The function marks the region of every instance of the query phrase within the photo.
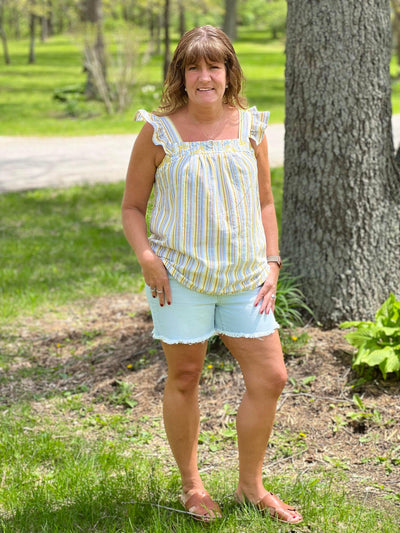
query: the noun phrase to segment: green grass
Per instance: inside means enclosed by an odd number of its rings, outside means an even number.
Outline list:
[[[182,513],[178,500],[180,488],[179,477],[166,444],[160,448],[155,447],[155,435],[165,436],[161,421],[151,416],[140,418],[135,414],[135,402],[130,402],[130,383],[115,388],[113,393],[93,399],[87,397],[88,387],[75,385],[72,375],[61,388],[52,387],[69,369],[49,350],[49,364],[35,358],[35,347],[19,337],[19,326],[30,314],[52,309],[56,315],[59,305],[119,291],[136,291],[142,283],[139,268],[123,236],[120,221],[120,207],[123,183],[1,195],[0,260],[1,283],[0,384],[6,391],[21,390],[10,398],[6,392],[0,399],[0,533],[73,533],[94,531],[107,533],[138,532],[182,533],[204,531],[203,527]],[[346,470],[339,468],[322,468],[311,473],[287,472],[283,475],[265,477],[266,487],[279,493],[286,500],[300,504],[306,521],[295,530],[301,533],[362,533],[369,531],[392,533],[397,531],[400,515],[398,507],[389,502],[378,507],[365,504],[346,492]],[[220,463],[219,455],[224,453],[222,444],[213,452],[209,451],[209,438],[224,444],[227,434],[210,435],[204,430],[199,452],[208,459],[200,465],[207,487],[223,507],[224,518],[207,529],[211,532],[241,533],[284,532],[292,529],[259,515],[253,508],[237,508],[231,497],[237,480],[235,471],[209,466]],[[283,169],[274,169],[272,178],[277,209],[280,214]],[[291,450],[304,443],[292,442],[291,436],[278,432],[272,437]],[[89,343],[100,331],[85,331],[81,343]]]
[[[138,75],[138,86],[135,91],[132,106],[124,113],[110,116],[106,114],[102,102],[78,102],[76,105],[77,117],[68,116],[66,104],[53,99],[55,90],[84,84],[86,77],[82,68],[82,48],[80,42],[74,37],[66,35],[53,37],[44,43],[36,42],[36,64],[27,65],[28,42],[24,40],[10,42],[11,65],[0,64],[0,75],[2,79],[2,90],[0,94],[0,135],[83,135],[107,133],[128,133],[139,130],[140,126],[133,122],[133,117],[137,108],[143,106],[154,107],[154,100],[151,96],[142,94],[141,87],[149,84],[160,85],[161,57],[155,57]]]
[[[152,95],[161,93],[162,56],[155,56],[144,66],[137,69],[137,85],[134,91],[132,104],[128,110],[118,115],[107,116],[101,103],[97,102],[75,102],[72,109],[78,115],[74,118],[67,116],[67,105],[53,99],[54,90],[86,82],[82,67],[81,42],[76,37],[65,35],[53,37],[44,43],[38,41],[36,45],[36,64],[27,65],[28,40],[11,41],[9,45],[12,64],[8,66],[0,62],[0,76],[3,80],[0,95],[0,135],[83,135],[107,133],[129,133],[139,131],[141,125],[133,123],[133,116],[138,108],[143,107],[150,109],[155,108],[159,100]],[[256,105],[261,109],[270,109],[272,122],[282,122],[284,117],[284,42],[280,41],[263,43],[256,39],[249,41],[247,36],[247,41],[238,41],[235,45],[247,79],[246,92],[250,105]],[[111,50],[116,49],[112,34],[107,37]],[[143,87],[151,85],[155,88],[149,93],[142,92]]]
[[[120,208],[123,192],[124,182],[113,184],[99,184],[92,186],[77,186],[66,189],[43,189],[21,193],[11,193],[0,195],[0,248],[2,252],[0,256],[0,321],[10,321],[22,314],[31,314],[40,310],[48,310],[72,301],[113,293],[138,290],[142,282],[140,267],[123,234],[121,223]],[[279,221],[281,214],[283,169],[272,169],[273,187]]]
[[[84,401],[81,395],[58,392],[52,400],[36,401],[34,406],[22,402],[0,409],[0,467],[2,474],[0,489],[0,531],[7,533],[71,533],[95,531],[107,533],[138,532],[182,533],[204,531],[203,527],[182,513],[178,498],[180,487],[178,472],[170,467],[170,456],[165,460],[164,450],[159,450],[159,459],[150,455],[151,443],[142,441],[140,434],[132,429],[141,423],[134,420],[134,412],[105,415],[103,409]],[[392,506],[392,513],[363,505],[346,493],[344,474],[321,471],[319,475],[313,475],[268,477],[265,481],[267,489],[272,487],[286,499],[300,503],[305,519],[304,523],[296,528],[297,532],[334,533],[396,532],[400,515],[398,508]],[[252,508],[239,508],[234,504],[231,496],[235,488],[236,474],[222,469],[213,468],[211,472],[206,468],[203,477],[207,486],[222,507],[224,518],[206,529],[211,532],[237,533],[250,531],[254,533],[290,531],[291,529],[262,516]],[[212,460],[217,461],[215,453]]]
[[[2,321],[11,319],[22,313],[32,313],[39,308],[50,309],[69,301],[114,292],[137,291],[140,283],[140,268],[123,235],[120,219],[120,207],[123,191],[123,183],[114,184],[77,187],[56,190],[44,189],[19,194],[15,193],[0,195],[0,210],[2,214],[0,225],[0,247],[2,251],[0,258],[0,316]]]
[[[141,126],[133,121],[133,116],[138,108],[154,109],[161,91],[162,56],[155,56],[146,64],[137,69],[137,83],[133,92],[133,100],[129,109],[122,113],[110,116],[105,113],[103,104],[99,102],[74,102],[67,104],[56,101],[53,97],[55,90],[86,82],[82,67],[82,41],[75,36],[63,35],[53,37],[44,43],[38,41],[36,45],[37,62],[33,65],[27,65],[28,40],[10,41],[9,46],[12,64],[8,66],[0,62],[0,76],[2,80],[2,89],[0,93],[0,135],[84,135],[108,133],[127,133],[138,132]],[[256,105],[260,110],[267,109],[271,111],[271,123],[284,122],[284,76],[285,60],[283,39],[274,41],[266,40],[263,32],[251,32],[242,30],[240,39],[234,44],[247,80],[245,90],[250,105]],[[399,68],[394,57],[391,64],[392,82],[392,99],[393,113],[400,113],[400,83],[398,79]],[[107,39],[111,53],[111,57],[115,57],[115,34],[108,34]],[[154,87],[148,92],[142,89],[147,86]]]

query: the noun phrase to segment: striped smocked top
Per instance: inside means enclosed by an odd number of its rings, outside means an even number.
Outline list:
[[[153,142],[163,147],[165,156],[155,173],[154,201],[150,222],[150,244],[153,250],[162,260],[171,276],[188,288],[210,294],[226,294],[255,288],[264,282],[269,271],[266,255],[266,241],[262,223],[259,197],[257,164],[250,138],[259,144],[263,138],[270,112],[260,112],[254,107],[245,111],[239,110],[239,137],[235,139],[183,142],[171,120],[166,116],[160,117],[142,110],[137,113],[136,119],[148,121],[154,127]]]

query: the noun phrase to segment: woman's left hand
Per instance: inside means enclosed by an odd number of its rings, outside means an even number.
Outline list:
[[[268,314],[271,310],[274,311],[276,298],[277,287],[277,283],[279,275],[279,266],[275,264],[270,264],[270,271],[268,276],[266,280],[260,289],[255,301],[253,305],[257,306],[261,303],[259,308],[259,312]]]

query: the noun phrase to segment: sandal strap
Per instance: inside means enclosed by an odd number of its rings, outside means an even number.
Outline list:
[[[218,504],[214,501],[206,491],[199,491],[192,494],[183,494],[181,499],[182,503],[187,511],[193,515],[202,516],[206,517],[208,515],[210,519],[217,517],[221,517],[221,511]]]
[[[272,508],[273,507],[280,508],[291,511],[296,511],[296,507],[287,504],[281,500],[279,498],[277,495],[271,492],[267,492],[259,501],[256,505],[263,501],[266,496],[268,496],[273,502]]]
[[[297,523],[302,521],[302,515],[297,512],[295,508],[286,504],[273,494],[271,493],[266,493],[256,504],[257,508],[262,511],[267,510],[272,517],[276,518],[280,521],[290,523]]]

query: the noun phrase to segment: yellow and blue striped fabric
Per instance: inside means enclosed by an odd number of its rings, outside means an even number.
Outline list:
[[[154,128],[153,143],[164,147],[165,157],[155,172],[154,201],[150,223],[150,244],[155,253],[161,258],[172,277],[190,289],[210,294],[227,294],[255,288],[265,281],[269,268],[266,258],[266,243],[261,217],[256,159],[249,138],[253,138],[258,145],[263,138],[270,112],[260,112],[255,107],[240,112],[239,135],[238,139],[183,142],[169,117],[160,117],[139,109],[135,119],[148,121]]]

